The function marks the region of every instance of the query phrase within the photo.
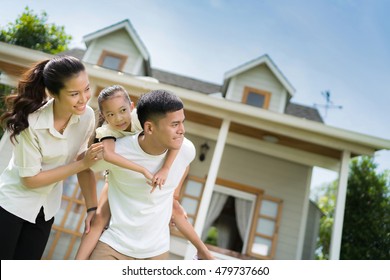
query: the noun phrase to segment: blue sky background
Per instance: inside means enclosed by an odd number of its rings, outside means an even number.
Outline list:
[[[342,106],[342,109],[329,109],[326,114],[324,107],[318,107],[327,125],[333,126],[390,140],[390,22],[387,18],[390,10],[390,0],[306,0],[146,0],[84,1],[0,0],[0,27],[4,28],[8,22],[14,22],[27,5],[36,12],[47,11],[48,22],[65,26],[65,32],[73,36],[71,47],[85,48],[83,36],[128,18],[151,55],[152,67],[222,85],[224,73],[264,54],[268,54],[297,91],[291,102],[310,106],[317,104],[325,105],[326,101],[321,92],[329,90],[334,104]],[[390,151],[378,152],[376,158],[380,171],[390,168]],[[318,171],[313,186],[333,180],[335,176],[333,172]]]

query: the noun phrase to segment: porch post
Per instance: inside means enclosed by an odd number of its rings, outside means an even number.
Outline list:
[[[218,172],[226,141],[229,130],[230,124],[230,120],[224,120],[219,131],[218,137],[207,177],[203,193],[202,200],[201,200],[194,228],[200,237],[203,231],[203,230],[207,212],[213,191]],[[186,250],[185,259],[192,259],[196,251],[195,247],[191,244],[188,244]]]
[[[341,241],[343,224],[345,206],[346,196],[348,178],[350,155],[350,151],[343,151],[341,159],[340,171],[339,176],[339,182],[337,194],[333,225],[331,238],[329,258],[331,260],[339,260],[340,256]]]

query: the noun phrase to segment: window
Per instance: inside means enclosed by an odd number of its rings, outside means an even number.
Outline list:
[[[60,259],[58,260],[74,259],[80,244],[82,234],[83,234],[85,214],[85,206],[84,199],[81,192],[76,175],[68,177],[64,182],[64,184],[61,207],[55,217],[55,221],[51,230],[49,239],[43,255],[43,259]],[[105,181],[99,173],[96,174],[97,186],[97,192],[100,193]]]
[[[257,201],[257,203],[252,226],[252,231],[250,235],[249,241],[249,245],[247,250],[247,254],[255,257],[267,259],[271,259],[274,257],[276,248],[276,239],[277,239],[281,213],[282,207],[282,200],[277,198],[272,197],[265,194],[262,198]]]
[[[192,176],[188,176],[185,181],[181,190],[180,199],[180,203],[187,213],[187,217],[189,222],[194,226],[195,222],[203,192],[206,179],[204,178],[200,178]],[[171,227],[171,232],[175,235],[183,237],[183,236],[175,227]]]
[[[242,97],[242,102],[249,105],[266,109],[268,109],[270,100],[271,93],[266,91],[261,90],[248,87],[245,87],[244,90],[243,99]]]
[[[126,56],[106,51],[103,51],[102,54],[99,59],[98,64],[98,65],[103,67],[106,68],[119,71],[122,71],[127,58]]]
[[[216,182],[204,226],[204,230],[202,235],[202,239],[211,250],[221,254],[243,259],[271,259],[275,256],[279,225],[281,217],[282,205],[282,200],[271,196],[265,195],[263,190],[256,188],[225,180],[219,178]],[[194,225],[198,211],[204,188],[205,179],[189,176],[181,191],[181,203],[187,213],[189,222]],[[175,235],[182,236],[178,230],[174,228],[170,231]]]

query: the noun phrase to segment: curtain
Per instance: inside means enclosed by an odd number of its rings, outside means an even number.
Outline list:
[[[228,195],[216,192],[213,192],[209,207],[206,218],[202,235],[202,240],[204,241],[206,240],[208,231],[211,226],[220,214],[225,204],[228,197]]]
[[[237,231],[233,229],[235,229],[235,224],[236,226],[235,220],[231,217],[227,215],[221,215],[218,219],[215,225],[218,231],[218,235],[217,244],[218,247],[223,248],[230,249],[233,244],[234,239],[237,235]]]
[[[252,203],[251,201],[235,197],[235,209],[237,225],[241,239],[245,242],[246,235],[248,227],[249,221],[250,212],[252,207]]]

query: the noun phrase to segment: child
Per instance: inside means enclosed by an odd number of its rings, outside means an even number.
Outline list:
[[[136,133],[142,130],[132,103],[127,92],[122,86],[114,85],[101,91],[98,98],[98,102],[100,113],[99,125],[104,121],[107,123],[96,129],[96,138],[103,142],[104,150],[104,159],[108,162],[143,174],[152,188],[151,194],[157,186],[161,189],[164,184],[171,166],[178,152],[169,150],[164,163],[160,170],[153,176],[148,170],[134,163],[115,153],[115,139],[127,135]],[[108,198],[108,183],[107,180],[102,190],[97,211],[92,225],[89,232],[87,227],[75,259],[88,259],[95,246],[98,241],[100,236],[110,219],[110,212]],[[183,209],[175,196],[173,204],[172,218],[176,226],[183,234],[186,238],[192,242],[197,249],[199,259],[214,259],[203,242],[199,238],[192,226],[187,220]]]

